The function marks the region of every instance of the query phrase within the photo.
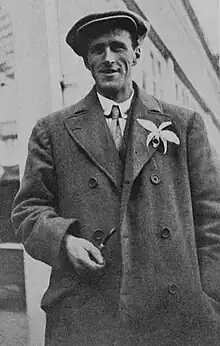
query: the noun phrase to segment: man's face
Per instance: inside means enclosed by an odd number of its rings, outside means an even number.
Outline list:
[[[108,94],[127,93],[132,87],[132,68],[136,63],[140,54],[139,48],[133,48],[130,33],[124,30],[117,29],[109,33],[104,34],[91,40],[88,47],[87,59],[85,62],[86,66],[91,72],[99,92],[107,96]]]

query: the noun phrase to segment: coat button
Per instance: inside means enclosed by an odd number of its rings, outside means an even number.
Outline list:
[[[162,238],[166,238],[170,237],[170,230],[168,228],[164,228],[161,232],[161,236]]]
[[[88,183],[90,188],[95,188],[98,184],[98,182],[96,178],[94,177],[92,177],[90,178]]]
[[[171,285],[170,283],[168,290],[169,288],[169,293],[173,295],[175,295],[177,293],[177,289],[178,289],[176,284],[172,283]]]
[[[152,174],[150,177],[151,182],[155,185],[159,184],[160,182],[160,177],[156,174]]]
[[[104,236],[104,232],[102,230],[98,229],[97,228],[94,232],[93,237],[94,235],[94,240],[98,242],[101,242]]]

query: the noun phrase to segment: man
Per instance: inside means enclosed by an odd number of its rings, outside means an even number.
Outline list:
[[[95,86],[89,94],[75,105],[39,120],[32,132],[25,172],[14,205],[12,218],[27,252],[33,257],[50,265],[52,269],[49,287],[42,300],[42,307],[47,315],[46,336],[46,345],[183,345],[220,345],[220,180],[215,167],[203,122],[197,113],[162,102],[146,94],[132,81],[132,69],[138,62],[140,55],[140,45],[147,31],[147,26],[140,17],[131,12],[116,11],[89,15],[79,20],[68,33],[67,42],[78,55],[82,56],[95,81]]]

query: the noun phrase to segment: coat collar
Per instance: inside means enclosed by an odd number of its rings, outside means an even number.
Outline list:
[[[90,158],[109,178],[118,189],[120,189],[123,176],[123,167],[117,150],[103,114],[103,110],[97,97],[95,87],[93,87],[89,94],[82,100],[74,106],[69,108],[69,116],[64,121],[66,128],[70,135],[74,140],[87,154]]]
[[[89,94],[75,105],[68,109],[68,115],[64,121],[66,129],[77,144],[88,154],[91,159],[109,178],[116,187],[120,189],[124,171],[118,152],[115,146],[110,132],[105,119],[103,115],[103,111],[96,93],[95,86]],[[125,170],[125,179],[134,180],[144,165],[148,162],[155,151],[151,146],[146,147],[147,132],[137,121],[138,118],[151,120],[158,125],[170,117],[163,114],[162,106],[155,98],[145,93],[134,83],[135,94],[131,108],[131,122],[128,135],[130,137],[128,142],[127,155]]]

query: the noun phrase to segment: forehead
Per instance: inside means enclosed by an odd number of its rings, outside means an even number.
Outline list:
[[[118,28],[117,28],[103,32],[95,33],[97,34],[93,36],[89,39],[88,46],[91,46],[95,44],[103,42],[116,41],[120,41],[126,44],[132,44],[132,41],[131,34],[126,30]]]

